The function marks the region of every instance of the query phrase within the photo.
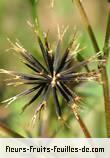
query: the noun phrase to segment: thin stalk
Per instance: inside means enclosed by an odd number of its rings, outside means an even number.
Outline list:
[[[32,8],[32,18],[37,31],[38,31],[41,38],[41,40],[43,36],[43,32],[41,31],[39,19],[38,14],[38,8],[39,0],[30,0]]]
[[[107,72],[106,65],[102,64],[98,67],[102,69],[101,74],[102,83],[103,89],[104,98],[105,112],[106,125],[107,133],[107,137],[110,138],[110,99],[109,84]],[[88,32],[88,33],[93,45],[96,52],[96,53],[100,51],[100,49],[97,43],[97,41],[95,37],[94,33],[91,26],[85,11],[80,0],[75,0],[77,7],[78,7],[82,17],[83,22]],[[107,57],[108,57],[109,53],[109,49],[107,48],[109,48],[108,44],[109,46],[110,34],[110,12],[109,10],[108,22],[106,34],[104,48],[104,58]]]
[[[32,7],[32,16],[34,23],[36,27],[36,29],[39,25],[39,20],[38,16],[37,11],[38,8],[37,8],[39,0],[29,0]]]
[[[74,115],[82,130],[86,138],[92,138],[90,133],[85,124],[81,118],[76,108],[74,107],[77,105],[73,105],[71,108]]]
[[[83,131],[84,134],[86,138],[91,138],[91,136],[86,126],[80,116],[81,115],[77,115],[77,120],[80,126]]]
[[[110,47],[109,44],[110,46],[110,8],[109,10],[108,17],[108,21],[107,26],[105,39],[104,48],[104,56],[107,60],[109,56]]]
[[[14,138],[24,138],[24,137],[11,129],[3,124],[3,123],[0,122],[0,132],[1,130]]]
[[[39,32],[40,37],[42,40],[43,42],[43,33],[41,29],[39,19],[38,12],[38,8],[39,0],[29,0],[31,1],[32,11],[32,15],[33,21],[35,25],[36,30]]]
[[[109,139],[110,137],[110,94],[109,85],[109,81],[107,75],[107,67],[106,69],[105,64],[103,68],[102,66],[102,75],[101,73],[103,84],[104,99],[105,101],[105,113],[106,121],[107,135]],[[110,42],[110,10],[109,8],[108,20],[107,27],[106,31],[105,40],[103,51],[104,51],[104,57],[106,60],[107,61],[109,56],[110,48],[109,46]]]
[[[103,93],[104,97],[105,111],[106,126],[107,132],[107,137],[110,138],[110,96],[109,98],[110,94],[109,87],[109,83],[107,75],[107,71],[106,67],[103,67],[102,70],[101,76],[103,83]]]
[[[80,12],[82,19],[83,22],[88,32],[92,43],[96,52],[96,53],[100,51],[100,48],[99,47],[96,39],[93,31],[90,23],[85,11],[80,0],[75,0],[77,6]]]

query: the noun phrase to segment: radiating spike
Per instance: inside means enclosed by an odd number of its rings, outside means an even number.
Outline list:
[[[71,96],[74,101],[77,97],[76,93],[75,93],[65,84],[60,82],[61,85],[64,90]]]
[[[59,73],[61,71],[65,64],[69,54],[69,49],[67,49],[64,54],[59,65],[58,66],[57,73]]]
[[[62,113],[61,110],[59,103],[58,96],[57,97],[56,87],[52,87],[53,97],[56,109],[56,111],[58,118],[61,118]]]
[[[7,107],[18,98],[15,96],[13,97],[12,97],[6,100],[1,102],[2,104],[7,103],[6,106]]]
[[[64,65],[62,69],[62,72],[64,72],[68,70],[72,65],[74,61],[74,60],[71,56],[71,59],[67,60]]]
[[[3,73],[8,74],[12,76],[15,76],[16,79],[31,80],[35,80],[38,81],[36,80],[43,81],[47,81],[47,78],[49,78],[48,75],[46,79],[45,77],[40,75],[40,73],[35,75],[31,75],[22,73],[15,72],[13,71],[9,71],[2,69],[0,69],[0,73]]]
[[[41,76],[49,80],[51,80],[51,76],[48,75],[42,72],[41,73],[37,72],[36,72],[36,68],[32,66],[27,63],[23,62],[24,64],[32,70],[35,71],[36,73],[36,75]]]
[[[41,51],[45,62],[48,68],[48,69],[51,73],[52,74],[53,73],[52,64],[52,59],[49,52],[47,48],[45,48],[39,36],[37,36],[40,48],[41,48]],[[45,41],[46,43],[44,44],[48,45],[47,41]],[[44,39],[45,39],[45,38],[44,37]]]
[[[12,47],[7,50],[11,50],[10,49],[14,50],[19,53],[19,52],[23,52],[22,53],[27,51],[22,47],[24,46],[22,46],[17,42],[14,44],[8,37],[7,39],[8,41]]]
[[[46,105],[46,101],[45,101],[40,104],[38,106],[35,111],[34,115],[31,120],[31,127],[34,127],[37,116],[37,114],[41,112],[41,111]]]
[[[37,67],[36,68],[38,72],[43,70],[44,71],[47,73],[48,73],[44,66],[43,67],[41,63],[40,65],[40,63],[37,59],[27,52],[27,50],[26,50],[17,42],[15,42],[15,44],[11,42],[11,41],[9,38],[8,40],[10,43],[12,47],[11,49],[12,49],[21,54],[24,58],[25,59],[32,65]]]
[[[68,53],[66,52],[70,50],[68,49],[67,49],[64,55],[64,58],[63,56],[61,60],[61,42],[63,38],[69,27],[67,26],[64,30],[62,34],[61,35],[60,29],[58,24],[58,38],[59,36],[58,40],[59,38],[57,46],[55,53],[53,66],[54,68],[54,70],[56,73],[60,71],[58,70],[61,69],[63,65],[64,63],[65,65],[65,61],[62,60],[66,60],[66,59],[68,55],[67,56]]]
[[[33,24],[29,21],[27,21],[28,26],[30,27],[37,37],[39,32],[37,29],[34,25],[35,24]]]
[[[46,33],[44,33],[44,39],[45,45],[48,51],[50,51],[51,50],[50,45],[48,41],[48,32]]]
[[[36,72],[38,72],[38,68],[37,70],[36,67],[32,66],[29,64],[23,61],[24,64],[32,70]]]
[[[37,113],[41,111],[45,106],[46,108],[46,104],[47,104],[45,100],[40,104],[39,104],[35,111],[35,115],[37,115]]]
[[[32,88],[24,91],[20,93],[15,96],[5,100],[6,101],[2,101],[2,103],[7,103],[7,107],[9,105],[17,99],[18,99],[18,98],[31,93],[40,87],[39,85],[37,86]]]
[[[4,69],[0,69],[0,73],[8,74],[14,76],[16,76],[14,72],[13,71],[9,71]]]
[[[28,85],[34,84],[38,84],[36,85],[40,84],[44,84],[48,82],[45,80],[46,81],[41,80],[43,81],[39,80],[41,81],[34,81],[28,82],[24,82],[24,84],[30,84]]]
[[[72,57],[73,56],[69,57],[70,55],[70,51],[72,47],[73,43],[75,40],[76,34],[76,30],[73,35],[73,37],[71,41],[70,41],[68,46],[66,50],[65,51],[65,52],[62,58],[58,68],[57,73],[63,69],[64,69],[65,65],[67,68],[69,64],[72,60],[74,58]]]
[[[73,72],[83,66],[86,66],[88,63],[96,61],[94,60],[95,58],[96,60],[97,56],[101,56],[100,55],[101,52],[98,52],[100,53],[97,53],[97,55],[93,56],[92,57],[85,60],[81,62],[76,64],[70,68],[66,70],[61,72],[61,74],[65,74],[66,75],[70,73],[75,73]]]
[[[49,50],[46,50],[40,37],[37,30],[35,29],[34,25],[32,25],[28,20],[28,25],[33,29],[36,34],[39,45],[43,56],[45,62],[49,70],[50,70],[49,61],[50,63],[50,57],[48,51]],[[45,38],[44,39],[45,41]]]
[[[37,116],[37,115],[34,115],[32,118],[30,124],[32,129],[35,125],[35,123]]]
[[[42,92],[44,88],[44,86],[41,86],[41,88],[39,90],[31,100],[22,108],[22,112],[24,112],[26,108],[30,105],[39,97]]]
[[[57,85],[57,86],[61,94],[67,102],[69,102],[71,98],[71,95],[70,97],[68,93],[67,95],[67,93],[62,87],[59,82]]]
[[[44,58],[44,60],[46,64],[47,66],[48,64],[48,52],[45,48],[41,39],[39,35],[39,33],[36,29],[34,25],[32,25],[28,20],[27,22],[28,24],[32,29],[36,35],[38,41],[42,54]],[[49,43],[46,43],[46,47],[48,44]],[[45,36],[44,39],[45,41]]]
[[[61,36],[60,27],[58,23],[57,25],[57,29],[58,39],[61,40]]]
[[[47,65],[49,70],[52,76],[53,74],[53,52],[50,48],[50,46],[47,39],[47,33],[44,37],[45,47],[46,45],[47,58]]]
[[[24,84],[24,82],[12,82],[5,84],[8,86],[12,86],[16,87]]]
[[[55,74],[56,73],[58,69],[59,64],[61,60],[61,40],[59,38],[57,46],[54,57],[54,61],[53,66]]]
[[[48,64],[47,53],[47,51],[46,51],[42,42],[39,36],[36,38],[38,38],[38,42],[43,56],[44,58],[45,63],[46,61],[46,64]]]
[[[69,28],[69,25],[67,25],[64,29],[61,35],[61,40],[62,40],[64,36],[67,32]]]
[[[43,71],[48,74],[48,72],[44,66],[33,56],[30,54],[26,52],[21,54],[24,58],[25,59],[32,65],[35,66],[38,72],[42,72]]]
[[[41,110],[44,106],[45,104],[46,106],[46,101],[49,95],[51,86],[50,85],[46,87],[45,88],[45,89],[42,95],[41,101],[39,103],[36,109],[33,117],[31,123],[34,127],[35,124],[35,120],[36,122],[37,115],[40,109]]]
[[[60,74],[59,79],[60,80],[67,81],[65,80],[70,81],[71,79],[75,80],[73,79],[77,79],[81,77],[86,77],[84,78],[91,77],[95,78],[93,77],[98,78],[100,77],[100,73],[98,72],[88,72],[90,73],[85,72],[81,72],[79,73],[73,73],[65,75]]]

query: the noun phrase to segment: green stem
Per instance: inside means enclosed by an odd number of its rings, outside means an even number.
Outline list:
[[[107,137],[110,138],[110,99],[109,84],[107,72],[106,65],[102,64],[100,66],[101,70],[102,68],[101,75],[103,90],[104,97],[105,113],[106,125],[107,133]],[[93,31],[87,16],[85,11],[80,0],[75,0],[77,7],[78,7],[82,17],[83,22],[88,32],[90,38],[92,42],[94,48],[96,52],[96,53],[100,51],[100,49],[98,45]],[[107,28],[105,41],[104,48],[104,59],[108,57],[109,53],[109,48],[108,44],[109,46],[110,34],[110,12],[109,10],[108,23]],[[100,55],[99,59],[102,58]]]
[[[83,22],[88,32],[92,43],[96,52],[96,53],[100,51],[100,49],[97,43],[97,40],[96,39],[93,31],[90,23],[85,11],[80,0],[75,0],[76,4],[79,9]]]
[[[110,43],[110,11],[109,9],[108,17],[108,21],[107,26],[105,39],[104,48],[104,56],[107,60],[109,56],[110,47],[109,45]]]
[[[38,8],[39,0],[29,0],[31,1],[32,11],[32,16],[36,30],[38,31],[41,39],[43,40],[43,33],[41,29],[38,15]]]
[[[38,7],[37,8],[39,1],[40,0],[35,1],[37,0],[30,0],[32,8],[32,17],[35,25],[38,30],[39,26],[39,20],[37,11]]]

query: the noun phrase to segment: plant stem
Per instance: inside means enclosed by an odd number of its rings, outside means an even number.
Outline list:
[[[102,68],[101,79],[102,77],[103,87],[104,100],[105,108],[105,113],[106,125],[107,133],[107,137],[110,138],[110,100],[109,95],[110,97],[109,87],[109,83],[107,75],[107,70],[105,66]]]
[[[32,0],[33,2],[32,4],[31,2],[32,10],[32,16],[36,30],[38,31],[41,39],[43,40],[43,33],[41,29],[38,15],[38,8],[39,0]]]
[[[107,69],[105,64],[102,68],[102,75],[101,73],[103,84],[103,90],[104,94],[105,108],[106,122],[107,134],[108,138],[110,138],[110,96],[109,83],[107,75]],[[106,32],[105,38],[104,49],[103,47],[104,54],[104,58],[106,59],[106,63],[107,61],[109,56],[110,46],[109,48],[110,40],[110,10],[109,8],[108,20]]]
[[[71,107],[73,114],[74,112],[74,115],[82,130],[86,138],[91,138],[91,135],[84,122],[83,121],[75,108],[76,105],[74,105]]]
[[[107,73],[106,65],[102,64],[98,67],[102,69],[101,74],[101,75],[103,90],[104,97],[105,111],[106,126],[107,132],[107,137],[110,138],[110,100],[109,83]],[[75,0],[77,7],[78,7],[82,17],[83,22],[88,32],[89,36],[91,39],[93,45],[96,52],[96,53],[100,51],[100,49],[98,45],[93,31],[87,16],[85,11],[80,0]],[[110,12],[109,10],[108,23],[107,28],[105,41],[104,48],[104,58],[107,57],[108,57],[109,51],[108,47],[110,38]],[[99,59],[102,58],[100,55]]]
[[[29,0],[32,8],[32,16],[34,23],[36,27],[36,29],[39,25],[39,21],[37,11],[36,9],[38,5],[39,0]]]
[[[107,60],[109,56],[110,47],[109,45],[110,43],[110,8],[109,10],[108,17],[108,21],[107,26],[105,39],[104,48],[104,56]]]
[[[2,123],[0,121],[0,130],[2,130],[8,134],[9,135],[13,137],[14,138],[25,138],[11,129],[7,127]]]
[[[93,31],[90,23],[87,16],[85,11],[80,0],[75,0],[76,4],[79,9],[82,19],[83,22],[88,32],[91,39],[91,41],[95,49],[96,53],[100,51],[100,49],[97,43],[97,40],[96,39]]]
[[[81,115],[77,115],[77,120],[80,126],[83,131],[84,134],[86,138],[91,138],[91,136],[86,126],[82,120],[80,116]]]

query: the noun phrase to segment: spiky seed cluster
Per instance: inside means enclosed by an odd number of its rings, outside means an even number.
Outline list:
[[[11,104],[12,102],[21,97],[29,94],[35,92],[35,94],[27,104],[23,107],[23,111],[40,96],[41,100],[37,106],[33,119],[35,119],[37,113],[46,105],[48,96],[52,92],[57,115],[60,119],[62,114],[61,109],[59,103],[57,91],[59,91],[61,95],[67,102],[68,103],[72,103],[75,105],[79,100],[79,98],[75,92],[71,90],[69,85],[71,85],[71,82],[77,83],[81,81],[97,79],[99,77],[97,73],[95,71],[85,72],[78,72],[78,70],[84,66],[85,66],[96,58],[96,56],[93,56],[93,57],[83,61],[75,63],[73,63],[74,55],[75,54],[79,51],[79,44],[75,45],[73,50],[73,54],[71,54],[71,50],[76,38],[74,33],[74,37],[70,42],[62,56],[62,54],[61,50],[62,40],[65,30],[62,35],[59,35],[58,44],[57,42],[56,50],[52,51],[50,48],[50,45],[47,39],[47,36],[44,36],[44,44],[42,41],[38,33],[37,34],[38,43],[40,47],[46,66],[46,67],[41,64],[38,59],[37,59],[28,52],[18,43],[17,42],[14,44],[10,41],[13,50],[14,49],[17,53],[18,51],[23,58],[25,60],[23,61],[26,66],[34,71],[35,72],[31,75],[29,74],[19,73],[2,69],[0,71],[1,73],[5,73],[11,75],[12,77],[11,81],[7,84],[17,86],[23,84],[28,84],[32,85],[32,88],[24,91],[11,98],[4,101],[3,102],[3,103],[7,103],[7,105]]]

